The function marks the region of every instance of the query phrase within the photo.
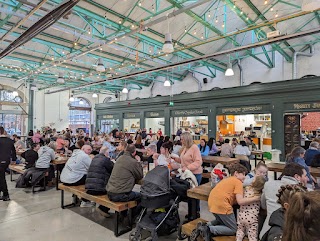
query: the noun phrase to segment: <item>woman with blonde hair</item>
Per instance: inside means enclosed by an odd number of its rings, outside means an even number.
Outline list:
[[[190,170],[195,176],[199,186],[201,182],[203,169],[202,168],[202,159],[200,151],[198,147],[193,141],[192,135],[188,132],[183,132],[180,137],[181,139],[182,147],[180,151],[180,157],[173,157],[173,158],[176,162],[181,163],[182,172],[183,171]],[[198,216],[200,211],[199,200],[197,200],[197,204]],[[189,218],[191,218],[190,216],[191,212],[191,206],[189,202],[189,213]],[[192,217],[192,218],[196,218],[197,217]]]

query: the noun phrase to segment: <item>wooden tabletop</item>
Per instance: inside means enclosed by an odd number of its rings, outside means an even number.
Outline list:
[[[9,167],[9,169],[19,173],[22,174],[25,172],[25,165],[23,164],[10,164]]]
[[[271,163],[267,164],[269,171],[278,172],[282,172],[284,168],[286,163],[282,162],[282,163],[277,162],[279,163]],[[310,167],[309,167],[311,175],[315,177],[320,177],[320,168]]]
[[[64,164],[68,161],[69,157],[64,156],[60,156],[58,157],[50,163],[54,164],[52,165],[59,165]]]
[[[235,158],[224,157],[218,156],[202,156],[202,158],[203,162],[212,164],[217,165],[215,164],[221,163],[221,164],[226,166],[227,165],[237,163],[239,162],[239,159]]]
[[[187,195],[188,197],[200,200],[207,201],[211,190],[212,190],[211,185],[211,183],[209,182],[194,188],[190,189],[187,191]]]
[[[254,155],[260,155],[264,153],[263,151],[259,150],[254,150],[256,151],[251,151],[251,154]]]

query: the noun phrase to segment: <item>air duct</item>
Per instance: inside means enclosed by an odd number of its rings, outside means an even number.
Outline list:
[[[240,74],[240,86],[243,86],[244,84],[243,73],[243,69],[241,65],[241,61],[242,60],[238,59],[237,64],[239,68]]]
[[[198,91],[201,91],[202,89],[202,85],[200,80],[199,80],[195,77],[195,73],[193,72],[192,72],[191,71],[193,79],[197,82],[198,86]]]
[[[303,56],[312,57],[314,53],[314,46],[312,45],[307,45],[310,49],[310,53],[305,53],[301,51],[302,52],[294,52],[293,56],[292,67],[292,79],[297,79],[297,57],[299,56]]]

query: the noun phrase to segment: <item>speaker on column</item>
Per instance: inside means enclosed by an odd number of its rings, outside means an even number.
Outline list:
[[[203,78],[203,83],[206,84],[208,83],[208,79],[207,78]]]

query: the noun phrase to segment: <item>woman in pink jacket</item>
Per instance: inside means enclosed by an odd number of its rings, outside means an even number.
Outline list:
[[[182,147],[180,151],[180,158],[174,158],[175,161],[181,163],[181,167],[183,171],[188,170],[190,170],[195,176],[199,185],[200,185],[202,177],[203,170],[202,165],[202,159],[200,151],[198,147],[193,141],[192,135],[188,132],[183,132],[181,136]],[[195,217],[190,217],[191,211],[191,206],[189,202],[188,203],[188,210],[189,216],[186,218],[197,218]],[[201,217],[200,216],[200,209],[199,200],[197,200],[197,208],[198,212],[197,216]]]

